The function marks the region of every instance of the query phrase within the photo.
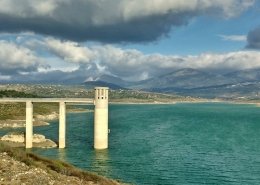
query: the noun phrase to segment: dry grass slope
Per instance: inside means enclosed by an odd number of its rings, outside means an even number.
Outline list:
[[[93,173],[81,170],[71,165],[61,161],[57,160],[52,160],[45,158],[39,156],[34,154],[25,152],[23,149],[19,148],[12,148],[3,144],[4,143],[0,143],[0,153],[7,153],[7,155],[13,158],[18,161],[24,163],[30,167],[35,167],[42,170],[46,171],[49,175],[54,176],[62,175],[65,177],[74,177],[80,181],[81,183],[79,184],[88,184],[90,181],[91,183],[89,184],[110,185],[117,185],[122,184],[117,181],[106,178]],[[88,182],[88,183],[84,183],[84,182]]]

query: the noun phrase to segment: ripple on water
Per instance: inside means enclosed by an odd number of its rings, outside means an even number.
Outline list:
[[[81,114],[69,114],[67,117],[67,147],[62,153],[57,150],[34,150],[43,155],[64,159],[69,162],[84,169],[93,170],[103,175],[129,182],[136,184],[159,185],[157,184],[170,185],[179,184],[183,185],[188,184],[214,184],[229,185],[260,184],[260,109],[252,106],[225,104],[178,104],[174,105],[110,105],[110,111],[109,126],[111,130],[109,137],[109,149],[102,152],[93,151],[93,113]],[[51,124],[50,126],[37,128],[37,131],[41,132],[55,139],[58,131],[57,124]]]

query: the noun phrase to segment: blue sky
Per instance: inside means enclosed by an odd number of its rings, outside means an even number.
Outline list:
[[[37,0],[0,0],[0,45],[1,49],[0,54],[0,82],[31,81],[29,80],[45,79],[50,82],[58,78],[65,80],[74,79],[81,81],[98,79],[102,75],[106,74],[132,81],[143,80],[184,68],[193,68],[210,72],[221,73],[260,67],[260,0],[217,0],[213,1],[207,0],[153,0],[149,1],[145,0],[82,0],[78,1],[68,0]]]
[[[216,52],[220,53],[240,50],[244,48],[247,42],[246,41],[235,41],[225,40],[219,36],[224,35],[228,36],[233,35],[243,35],[246,37],[249,31],[260,25],[260,10],[259,6],[255,5],[247,11],[243,13],[239,16],[231,19],[223,19],[215,17],[197,17],[190,21],[188,25],[186,25],[179,27],[174,27],[170,32],[168,37],[164,37],[157,41],[145,44],[131,44],[126,46],[126,48],[135,48],[140,50],[146,53],[156,53],[156,52],[168,55],[174,54],[183,55],[196,55],[205,52]]]

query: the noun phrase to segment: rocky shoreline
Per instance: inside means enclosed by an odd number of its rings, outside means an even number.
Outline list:
[[[5,144],[12,147],[25,147],[25,133],[23,132],[12,132],[10,133],[9,133],[0,138],[1,141]],[[46,139],[44,135],[37,134],[33,134],[33,147],[44,148],[53,148],[57,147],[57,144],[51,140],[50,139]]]
[[[0,129],[3,128],[20,128],[25,127],[26,123],[26,121],[24,120],[11,120],[7,119],[9,120],[0,120]],[[33,125],[36,126],[44,126],[49,125],[49,123],[45,121],[41,120],[34,120]]]
[[[20,184],[29,185],[35,184],[54,185],[119,185],[123,184],[117,181],[106,178],[93,173],[81,170],[69,164],[56,160],[52,160],[38,156],[34,154],[25,152],[24,150],[10,147],[0,142],[0,185],[16,185]]]
[[[122,185],[118,181],[106,178],[93,173],[81,170],[71,165],[61,161],[44,158],[31,153],[26,153],[29,151],[24,150],[25,144],[25,132],[12,132],[0,137],[0,185],[17,184],[22,184],[27,185],[35,184],[58,185]],[[0,129],[26,127],[24,117],[17,117],[13,119],[0,120]],[[46,139],[44,135],[34,134],[33,137],[33,147],[48,148],[58,147],[56,143],[48,139]],[[58,115],[55,111],[47,115],[35,115],[33,123],[34,126],[40,126],[49,125],[48,121],[58,119]],[[78,109],[80,110],[68,110],[67,113],[75,113],[90,112],[91,110]]]
[[[34,126],[45,126],[49,125],[49,121],[57,120],[59,118],[59,114],[56,112],[52,112],[51,114],[41,115],[39,114],[34,116],[33,125]],[[17,117],[16,119],[12,119],[0,120],[0,129],[3,128],[22,128],[26,126],[26,122],[25,119],[21,119],[21,117]],[[93,112],[93,110],[84,109],[80,108],[76,109],[70,109],[66,112],[71,113],[80,113]]]
[[[9,133],[0,138],[1,141],[7,145],[13,147],[25,147],[25,140],[24,142],[25,133],[19,133],[15,132],[17,133]],[[57,120],[59,116],[60,115],[56,112],[52,112],[51,114],[40,115],[40,114],[34,116],[33,125],[34,126],[45,126],[49,125],[48,121]],[[57,144],[49,139],[45,139],[45,136],[37,134],[33,134],[33,147],[48,148],[52,148],[57,147]],[[26,121],[22,119],[20,118],[22,117],[17,117],[17,119],[13,120],[9,119],[5,120],[0,120],[0,129],[7,128],[22,128],[26,126]],[[80,113],[89,112],[93,111],[91,110],[79,108],[77,109],[70,109],[66,112],[71,113]]]
[[[40,184],[52,185],[55,184],[59,185],[64,184],[81,184],[79,179],[74,177],[68,177],[64,175],[56,173],[50,174],[49,175],[48,171],[35,167],[31,167],[24,163],[16,160],[16,159],[10,156],[9,156],[7,152],[2,152],[4,153],[0,153],[0,184],[6,185],[11,184]]]
[[[47,115],[35,115],[35,117],[33,121],[33,125],[36,126],[46,126],[50,124],[47,121],[55,120],[58,119],[58,114],[55,112],[52,113]],[[18,119],[12,119],[0,120],[0,129],[3,128],[21,128],[26,126],[26,122],[25,119],[19,119],[20,117],[16,118]]]
[[[1,142],[2,142],[7,145],[13,147],[25,147],[25,133],[21,132],[12,132],[0,137]],[[33,147],[42,148],[53,148],[57,147],[57,144],[53,141],[49,139],[46,139],[44,135],[37,134],[33,134]],[[50,114],[44,115],[35,115],[35,117],[33,121],[33,126],[46,126],[50,124],[47,121],[58,119],[58,115],[55,111]],[[21,119],[19,116],[18,119],[14,120],[9,119],[5,120],[0,120],[0,129],[9,128],[22,128],[26,126],[26,121]]]

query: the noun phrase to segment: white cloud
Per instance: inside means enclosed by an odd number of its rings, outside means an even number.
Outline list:
[[[260,52],[254,51],[238,51],[236,52],[232,52],[221,54],[219,54],[207,53],[196,56],[189,56],[185,58],[185,62],[187,62],[187,65],[190,65],[190,67],[209,70],[219,71],[223,70],[227,71],[231,71],[243,69],[258,68],[260,67]]]
[[[49,57],[45,60],[48,66],[49,67],[43,66],[39,66],[37,70],[37,72],[44,72],[46,73],[51,71],[55,71],[70,72],[76,71],[79,67],[79,65],[75,63],[71,62],[70,63],[66,62],[66,64],[61,58],[53,57]]]
[[[203,13],[219,15],[225,16],[227,18],[236,16],[247,9],[248,7],[253,6],[254,0],[214,0],[216,1],[208,0],[185,0],[187,1],[179,0],[152,0],[148,1],[142,0],[124,0],[121,4],[123,12],[124,17],[127,19],[132,19],[138,17],[142,17],[154,15],[162,15],[172,13],[176,14],[184,12],[192,12]],[[220,15],[216,13],[222,13]]]
[[[1,63],[0,64],[0,72],[4,73],[6,71],[15,73],[19,71],[36,70],[38,66],[42,65],[41,64],[41,59],[37,57],[34,53],[34,52],[29,49],[24,47],[18,46],[14,43],[9,42],[5,41],[0,41],[0,49],[1,47],[0,54],[0,59]]]
[[[0,12],[5,14],[10,15],[28,18],[36,16],[51,16],[58,5],[58,3],[62,3],[62,1],[60,0],[36,0],[38,1],[30,0],[1,0],[0,3]]]
[[[88,77],[92,76],[94,77],[104,74],[108,74],[120,77],[126,80],[142,80],[171,72],[178,69],[187,68],[201,69],[207,71],[213,71],[217,73],[231,72],[231,71],[254,68],[260,68],[260,51],[256,51],[248,50],[224,53],[203,53],[199,55],[177,56],[179,55],[164,55],[156,53],[152,54],[145,54],[135,49],[124,49],[110,45],[93,45],[89,46],[69,41],[63,41],[52,38],[46,38],[37,42],[33,40],[29,41],[22,46],[13,42],[1,41],[0,42],[1,51],[0,49],[0,75],[9,77],[14,74],[26,74],[41,72],[47,73],[51,71],[59,70],[65,72],[59,74],[72,73],[77,76],[76,70],[78,71],[78,75]],[[50,68],[45,68],[47,64]],[[37,50],[40,46],[41,50]]]
[[[153,41],[168,33],[172,26],[176,26],[185,25],[191,19],[198,16],[213,16],[228,19],[239,15],[254,4],[255,0],[162,0],[73,0],[0,0],[0,17],[2,25],[0,31],[10,31],[14,32],[25,31],[30,31],[38,33],[45,34],[78,41],[87,40],[95,40],[108,42],[133,41],[131,42],[148,41]]]
[[[61,41],[56,39],[50,38],[46,38],[45,41],[48,49],[55,54],[63,59],[63,60],[76,63],[82,63],[80,62],[87,63],[91,61],[94,57],[95,59],[95,52],[92,51],[88,48],[84,47],[80,47],[80,46],[78,43],[70,41]]]
[[[208,53],[204,53],[200,55],[192,56],[162,55],[163,54],[151,54],[147,55],[137,50],[129,49],[124,50],[120,48],[111,45],[97,46],[93,46],[89,47],[70,42],[59,41],[54,39],[50,42],[50,39],[46,39],[46,45],[53,54],[68,62],[77,63],[85,67],[87,71],[91,71],[91,74],[111,74],[130,80],[141,80],[167,73],[182,68],[192,68],[205,70],[209,70],[217,72],[226,71],[230,71],[260,67],[260,52],[256,51],[240,51],[221,54]]]
[[[247,35],[217,35],[225,41],[233,41],[242,42],[246,42],[247,40]]]
[[[25,17],[46,16],[53,17],[58,20],[66,21],[71,20],[77,20],[82,23],[84,19],[97,25],[113,23],[119,20],[127,20],[154,15],[162,15],[170,13],[174,13],[177,14],[183,12],[206,12],[209,10],[215,9],[224,14],[224,16],[231,17],[236,16],[254,4],[254,0],[198,0],[148,0],[109,0],[105,1],[101,0],[81,0],[76,2],[72,0],[0,0],[0,12],[14,16]],[[88,8],[92,8],[91,11],[82,11],[76,12],[78,7],[86,8],[86,10],[91,10]],[[84,17],[76,17],[81,14]]]
[[[7,75],[1,75],[0,73],[0,80],[2,81],[6,81],[11,79],[11,76]]]

